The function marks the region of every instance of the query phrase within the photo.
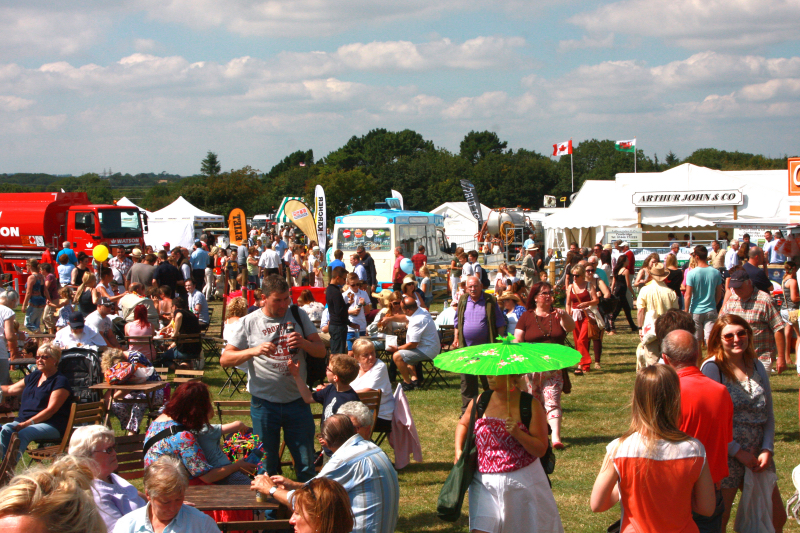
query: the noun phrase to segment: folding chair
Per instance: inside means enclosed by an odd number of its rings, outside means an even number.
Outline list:
[[[127,436],[119,436],[115,438],[115,444],[117,456],[118,466],[116,474],[126,480],[131,480],[143,478],[144,474],[144,456],[143,447],[145,440],[145,433]]]
[[[433,360],[425,360],[420,363],[423,370],[423,374],[421,388],[425,389],[429,387],[433,384],[435,384],[441,388],[444,389],[447,383],[439,368],[435,366]],[[428,377],[424,377],[426,373]]]
[[[359,398],[373,414],[371,440],[379,447],[386,437],[386,432],[377,432],[377,439],[376,434],[375,426],[377,422],[382,393],[380,390],[371,390],[367,392],[358,393]]]
[[[225,341],[221,338],[204,335],[201,337],[204,357],[206,364],[213,362],[214,358],[219,362],[221,355],[222,348],[224,347]]]
[[[105,411],[103,401],[79,404],[73,402],[67,425],[60,443],[52,446],[43,447],[33,450],[27,451],[31,461],[38,461],[51,460],[57,456],[63,454],[66,450],[73,431],[77,427],[85,425],[101,424]]]
[[[202,381],[204,374],[204,370],[191,370],[177,369],[175,372],[175,376],[171,383],[180,385],[181,384],[192,381]]]
[[[236,393],[241,393],[246,392],[246,388],[247,372],[243,371],[236,367],[223,367],[222,368],[225,373],[227,378],[218,394],[221,396],[227,387],[230,389],[229,399]]]
[[[7,448],[5,457],[0,465],[0,487],[7,485],[15,475],[16,466],[18,462],[20,442],[18,434],[14,432],[11,437]]]

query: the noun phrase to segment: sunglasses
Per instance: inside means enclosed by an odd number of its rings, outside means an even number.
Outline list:
[[[49,355],[38,355],[38,353],[35,357],[36,360],[45,360],[51,358],[51,356]]]
[[[585,269],[585,272],[588,273],[593,273],[596,271],[593,269]]]
[[[100,453],[109,454],[109,455],[116,452],[115,444],[103,450],[99,449],[100,450],[95,450],[94,453]]]
[[[539,296],[552,296],[553,293],[549,291],[543,291],[538,293]]]
[[[740,330],[736,332],[727,333],[722,335],[722,338],[727,341],[730,341],[734,339],[734,337],[741,338],[746,338],[748,335],[746,331],[744,330]]]

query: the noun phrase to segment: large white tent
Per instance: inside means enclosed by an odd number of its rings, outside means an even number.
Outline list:
[[[152,246],[157,250],[162,248],[164,243],[169,243],[171,247],[180,246],[190,249],[199,233],[202,224],[225,224],[225,217],[208,213],[194,206],[181,196],[171,204],[148,215],[149,230],[145,237],[145,243]]]
[[[444,229],[450,243],[454,242],[459,246],[467,250],[477,249],[477,244],[474,235],[479,232],[478,222],[472,215],[467,202],[447,202],[429,211],[433,214],[437,214],[444,217]],[[491,211],[486,205],[480,204],[481,211],[484,221],[487,219]]]
[[[655,232],[666,232],[670,229],[712,229],[716,226],[734,227],[738,224],[759,224],[770,225],[789,224],[789,206],[786,191],[786,170],[745,171],[720,171],[688,164],[684,164],[660,173],[619,173],[614,181],[586,181],[570,206],[544,219],[542,223],[545,229],[547,246],[560,248],[573,240],[583,246],[589,246],[602,241],[610,228],[641,228]],[[673,195],[715,191],[738,191],[742,197],[741,205],[682,205],[679,201],[668,205],[635,207],[633,198],[643,193],[666,193]]]
[[[132,202],[131,200],[126,197],[123,197],[115,203],[117,206],[130,207],[134,207],[138,209],[141,213],[148,216],[148,218],[152,216],[152,212],[148,211]]]

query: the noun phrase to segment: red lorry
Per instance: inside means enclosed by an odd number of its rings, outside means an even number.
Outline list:
[[[129,249],[136,247],[144,249],[143,228],[146,228],[146,218],[134,207],[90,204],[87,194],[82,192],[68,193],[0,193],[0,272],[4,286],[14,288],[14,280],[18,280],[17,288],[23,295],[27,276],[26,259],[41,259],[47,249],[59,251],[64,241],[69,241],[76,255],[82,251],[90,255],[95,246],[102,243],[114,247],[123,246]]]

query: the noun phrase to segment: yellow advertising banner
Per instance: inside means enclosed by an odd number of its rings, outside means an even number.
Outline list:
[[[319,242],[317,235],[316,222],[312,212],[305,203],[296,200],[288,200],[284,206],[284,212],[288,219],[292,221],[308,238],[311,241]]]
[[[247,235],[246,218],[243,210],[238,208],[231,211],[228,218],[229,234],[230,243],[232,246],[240,244],[242,240],[247,240]]]

